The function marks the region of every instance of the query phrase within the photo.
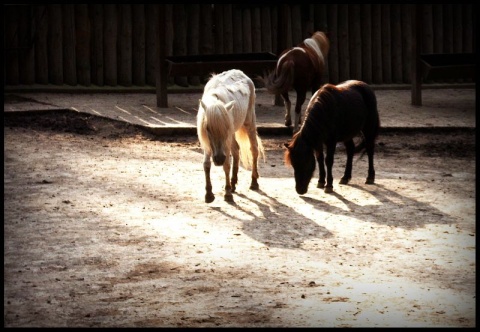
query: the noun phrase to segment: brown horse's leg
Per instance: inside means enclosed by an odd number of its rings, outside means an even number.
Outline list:
[[[327,148],[325,161],[327,170],[327,179],[325,189],[324,188],[325,193],[332,193],[333,191],[333,177],[332,170],[334,159],[334,155],[336,147],[336,142],[330,142],[328,143],[327,144]]]
[[[286,125],[288,127],[292,125],[291,116],[291,103],[289,99],[288,91],[281,94],[283,101],[284,99],[285,113],[285,127]]]
[[[232,192],[235,192],[237,181],[238,183],[238,179],[239,159],[239,146],[237,142],[233,136],[232,141],[232,154],[233,158],[232,173],[231,184]]]
[[[317,187],[323,189],[325,186],[325,176],[326,178],[324,159],[323,149],[322,146],[317,150],[315,150],[315,155],[319,169],[319,178],[318,182]]]
[[[355,146],[353,140],[349,140],[345,142],[344,143],[346,150],[347,156],[347,160],[344,175],[341,179],[339,183],[342,184],[348,184],[348,183],[352,176],[352,168],[353,158]]]
[[[204,153],[204,157],[203,166],[205,175],[206,185],[205,190],[206,188],[205,201],[206,203],[210,203],[214,201],[215,197],[213,194],[212,190],[212,186],[210,177],[211,161],[211,155],[206,153]]]
[[[298,89],[300,90],[296,90],[297,94],[295,109],[295,118],[294,129],[294,133],[298,131],[301,123],[301,114],[302,106],[305,101],[306,97],[306,90]]]

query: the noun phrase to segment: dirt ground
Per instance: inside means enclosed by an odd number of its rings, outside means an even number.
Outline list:
[[[319,176],[315,173],[307,194],[300,196],[294,190],[293,170],[283,164],[283,144],[289,137],[262,137],[267,153],[266,161],[260,163],[260,192],[249,190],[250,172],[241,168],[234,204],[223,201],[223,171],[218,166],[211,170],[216,201],[207,205],[204,201],[204,178],[201,150],[196,137],[154,137],[130,126],[99,119],[86,121],[81,118],[43,116],[4,121],[4,327],[475,327],[475,285],[475,131],[430,133],[396,132],[380,135],[376,148],[376,185],[364,185],[367,169],[366,157],[355,162],[350,185],[338,185],[345,162],[344,148],[338,146],[334,167],[334,194],[326,194],[314,186]]]

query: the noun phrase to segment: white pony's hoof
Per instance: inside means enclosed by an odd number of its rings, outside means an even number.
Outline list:
[[[206,203],[210,203],[214,201],[215,197],[212,193],[207,193],[205,196],[205,201]]]

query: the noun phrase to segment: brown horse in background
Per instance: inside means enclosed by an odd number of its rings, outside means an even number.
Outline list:
[[[292,122],[290,113],[291,105],[288,94],[290,90],[294,89],[297,94],[295,109],[295,115],[294,132],[298,131],[301,120],[301,109],[306,97],[306,92],[310,89],[313,95],[319,88],[322,82],[321,81],[325,68],[325,64],[329,49],[329,40],[324,32],[317,31],[311,37],[306,39],[295,47],[293,47],[282,52],[277,63],[276,69],[269,74],[264,79],[265,85],[268,91],[276,95],[281,95],[284,101],[285,107],[285,126],[291,126]]]

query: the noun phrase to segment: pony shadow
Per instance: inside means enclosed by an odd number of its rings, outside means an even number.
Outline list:
[[[348,211],[331,205],[316,198],[301,196],[304,201],[310,204],[314,207],[332,214],[341,215],[358,219],[369,222],[374,222],[378,224],[411,229],[421,228],[428,224],[454,224],[455,220],[450,216],[446,214],[426,203],[401,195],[396,192],[391,190],[380,184],[374,184],[379,189],[372,191],[368,190],[363,186],[352,184],[347,186],[361,190],[376,198],[380,204],[370,205],[361,205],[349,200],[337,192],[330,193],[347,206]]]
[[[268,199],[267,203],[256,200],[243,194],[237,193],[236,195],[257,205],[263,217],[260,217],[236,205],[242,211],[253,218],[252,220],[244,220],[242,228],[243,232],[251,238],[264,244],[269,247],[286,248],[293,249],[302,248],[303,243],[310,239],[322,239],[331,237],[333,235],[329,230],[304,216],[294,211],[290,207],[267,195],[264,191],[259,190],[256,192]],[[288,218],[278,217],[279,215],[284,216],[288,216]]]

